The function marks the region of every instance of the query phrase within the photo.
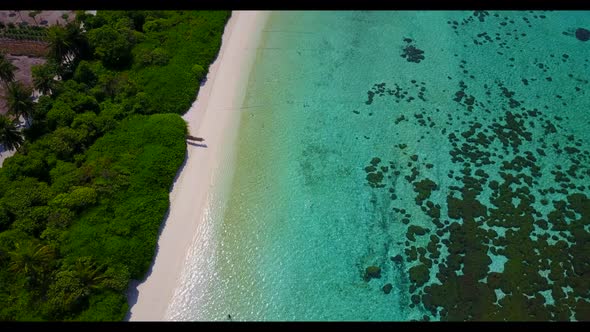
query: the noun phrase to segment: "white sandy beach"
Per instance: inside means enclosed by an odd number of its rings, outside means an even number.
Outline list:
[[[171,205],[158,241],[158,247],[153,265],[146,279],[138,285],[131,285],[129,298],[131,307],[127,318],[132,321],[153,321],[170,320],[168,309],[183,272],[184,264],[193,242],[198,228],[206,219],[213,192],[220,190],[220,186],[230,178],[232,167],[227,166],[228,156],[232,156],[240,117],[240,108],[244,98],[250,72],[256,56],[256,49],[269,12],[251,11],[234,11],[224,31],[220,53],[210,68],[206,83],[201,87],[197,99],[190,109],[183,117],[189,125],[189,134],[203,138],[205,146],[187,145],[187,158],[184,165],[178,173],[170,195]]]

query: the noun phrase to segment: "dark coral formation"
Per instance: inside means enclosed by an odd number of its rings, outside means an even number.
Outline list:
[[[446,200],[447,216],[456,222],[441,222],[440,206],[429,200],[432,190],[438,189],[438,185],[428,178],[412,182],[417,193],[416,204],[421,206],[439,230],[431,236],[426,248],[408,245],[405,253],[409,262],[420,262],[409,269],[410,290],[417,294],[412,296],[412,305],[420,304],[434,315],[447,320],[511,319],[568,320],[570,310],[580,317],[587,315],[588,302],[584,300],[569,302],[561,287],[572,287],[575,294],[587,294],[590,283],[585,277],[590,273],[590,237],[585,227],[590,224],[590,199],[583,193],[570,193],[565,201],[553,201],[555,209],[548,214],[546,219],[539,218],[541,214],[533,208],[536,201],[531,188],[537,188],[540,194],[580,189],[571,181],[585,179],[590,171],[581,161],[589,162],[590,153],[580,149],[580,144],[562,146],[554,144],[555,153],[567,153],[572,163],[564,171],[559,164],[550,172],[561,189],[532,187],[543,174],[537,162],[547,151],[525,149],[529,141],[544,140],[544,135],[539,138],[534,137],[529,128],[532,119],[552,129],[544,134],[557,135],[560,125],[550,122],[538,109],[521,113],[506,111],[487,127],[474,120],[469,130],[461,135],[448,135],[454,148],[449,152],[453,162],[463,166],[460,176],[456,176],[463,186],[452,186]],[[489,271],[490,253],[508,258],[502,273]],[[428,229],[411,224],[406,235],[411,242],[428,233]],[[489,174],[478,166],[497,165],[499,180],[491,180]],[[546,305],[544,297],[538,292],[551,289],[556,305]],[[489,207],[483,204],[479,197],[484,190],[492,190]],[[549,237],[545,233],[535,231],[535,224],[541,229],[550,229],[563,235]],[[495,229],[482,229],[481,224],[491,227],[506,229],[504,237],[499,237]],[[441,261],[440,250],[443,243],[450,254]],[[436,280],[430,283],[430,268],[437,267]],[[418,178],[420,174],[414,166],[408,179]],[[401,256],[391,257],[392,263],[398,264],[403,260]],[[537,271],[549,270],[547,279],[542,277]],[[506,295],[499,300],[495,290],[501,290]],[[414,154],[407,158],[413,162],[420,160]],[[581,143],[572,136],[567,139],[573,143]],[[448,233],[448,238],[441,241],[440,236]],[[499,143],[496,148],[490,149],[493,142]],[[531,233],[538,239],[531,239]]]
[[[586,41],[590,40],[590,30],[588,30],[584,28],[577,28],[575,32],[575,36],[578,40],[582,41]]]
[[[410,283],[394,285],[402,292],[409,289],[406,305],[440,320],[590,320],[590,154],[588,142],[569,133],[571,107],[587,109],[588,59],[580,59],[579,52],[565,49],[524,59],[526,53],[518,54],[516,41],[527,42],[532,34],[527,30],[552,13],[523,12],[517,15],[477,11],[460,20],[448,20],[449,30],[470,42],[463,45],[468,53],[474,48],[496,51],[498,63],[507,67],[514,79],[486,73],[485,81],[474,76],[483,71],[477,62],[456,50],[457,69],[440,74],[457,87],[443,90],[424,83],[418,76],[411,80],[376,83],[367,94],[368,98],[358,114],[382,116],[393,125],[416,130],[416,139],[396,139],[388,143],[393,152],[365,165],[370,190],[388,195],[391,213],[384,222],[406,230],[405,238],[393,237],[383,268],[403,273]],[[448,152],[448,163],[421,150],[420,142],[425,136]],[[579,27],[563,34],[584,42],[590,38],[588,30]],[[413,39],[405,38],[404,45],[408,51],[404,58],[409,61],[409,55],[421,55]],[[427,96],[449,96],[446,104],[429,105]],[[515,70],[525,63],[530,65],[526,70]]]
[[[488,11],[484,11],[478,10],[476,11],[474,11],[473,16],[479,18],[477,19],[481,22],[485,22],[485,17],[490,15]]]
[[[384,178],[384,174],[388,172],[389,168],[385,166],[378,167],[382,159],[376,157],[371,160],[370,165],[363,168],[367,174],[366,179],[371,187],[377,188],[381,188],[385,186],[382,182]]]
[[[427,282],[429,279],[429,270],[427,266],[423,264],[420,264],[409,269],[410,280],[418,286],[420,286]]]
[[[425,86],[425,82],[418,83],[416,80],[411,80],[410,84],[405,84],[405,86],[399,85],[397,83],[393,84],[393,88],[388,88],[385,82],[374,84],[372,88],[367,93],[367,99],[365,102],[366,105],[371,105],[375,101],[375,97],[392,97],[395,102],[398,103],[404,101],[408,103],[418,99],[423,101],[427,101],[425,93],[426,94],[427,90]],[[402,115],[400,118],[396,119],[396,124],[407,119]]]
[[[393,285],[390,283],[385,284],[382,288],[382,289],[385,294],[389,294],[393,288]]]
[[[421,236],[426,234],[429,230],[425,228],[418,226],[414,225],[410,225],[406,234],[406,237],[411,241],[415,241],[415,237],[416,235]]]
[[[364,279],[365,281],[369,281],[372,279],[377,279],[381,278],[381,268],[377,266],[370,266],[365,269]]]
[[[395,264],[399,264],[403,263],[403,256],[398,254],[398,255],[391,257],[392,262],[397,263]]]
[[[413,45],[407,45],[403,50],[402,57],[407,59],[408,62],[420,63],[421,61],[425,59],[424,55],[424,51],[417,48]]]
[[[422,202],[430,197],[432,191],[438,189],[438,185],[433,181],[427,178],[420,181],[415,182],[414,185],[414,191],[418,194],[416,198],[416,202],[419,204],[423,203]]]
[[[413,40],[409,38],[404,38],[404,42],[405,41],[407,45],[403,48],[403,53],[402,51],[401,57],[406,59],[409,62],[419,63],[426,58],[424,56],[424,51],[418,48],[412,44]]]
[[[584,88],[589,83],[587,70],[577,70],[571,64],[584,62],[568,51],[536,57],[527,62],[535,73],[509,81],[501,77],[479,83],[474,75],[476,66],[459,57],[457,72],[448,73],[448,80],[457,84],[456,89],[436,91],[449,98],[449,109],[433,109],[424,95],[411,94],[414,88],[432,88],[414,79],[409,87],[404,83],[381,82],[374,85],[365,104],[369,108],[378,98],[392,96],[395,104],[405,101],[419,104],[410,112],[395,108],[388,119],[394,125],[415,127],[417,140],[392,141],[393,161],[383,165],[381,159],[365,167],[369,184],[375,190],[391,196],[391,222],[406,229],[406,239],[399,240],[404,250],[386,261],[393,269],[401,270],[410,278],[408,307],[423,310],[439,320],[588,320],[590,315],[590,153],[587,142],[569,133],[563,124],[568,122],[569,103],[577,100],[587,106]],[[494,26],[496,30],[482,31],[473,36],[473,47],[495,47],[499,61],[512,68],[520,60],[514,51],[508,51],[514,42],[528,38],[528,29],[551,14],[522,13],[519,20],[498,13],[476,12],[462,20],[447,22],[457,36],[474,33],[460,28],[471,25]],[[452,169],[441,170],[428,154],[419,152],[420,133],[434,136],[430,128],[440,134],[441,145],[447,146]],[[405,38],[407,53],[404,58],[421,54],[411,38]],[[403,208],[410,201],[424,213],[420,216],[411,215]],[[582,40],[590,38],[588,30],[580,28],[568,34]],[[400,192],[399,180],[407,182],[415,192]],[[500,270],[491,263],[505,260]],[[576,84],[566,92],[564,82]],[[443,180],[433,176],[439,172],[447,176]],[[563,105],[562,112],[554,105]],[[563,77],[554,73],[562,71]]]

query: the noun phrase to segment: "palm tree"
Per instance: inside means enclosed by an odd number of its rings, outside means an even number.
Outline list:
[[[50,45],[50,56],[57,64],[65,64],[66,66],[70,66],[76,58],[84,50],[86,43],[86,39],[81,30],[79,25],[73,21],[64,26],[56,25],[49,27],[47,33],[47,39]]]
[[[47,33],[47,39],[50,45],[50,56],[60,65],[64,60],[69,61],[66,57],[70,51],[72,44],[68,38],[68,34],[67,29],[60,25],[55,25],[48,28]]]
[[[33,109],[33,102],[31,97],[32,93],[32,89],[26,86],[19,82],[12,82],[7,85],[6,98],[9,112],[18,118],[22,115],[25,120],[28,126],[30,116],[32,115]]]
[[[80,22],[73,21],[68,23],[65,27],[67,31],[67,37],[71,44],[71,48],[70,50],[73,54],[76,57],[80,56],[87,48],[87,39],[81,28]]]
[[[25,275],[30,281],[34,282],[38,281],[54,258],[54,252],[49,246],[41,244],[33,245],[31,244],[22,246],[18,242],[15,246],[15,250],[9,253],[11,260],[8,266],[9,271]]]
[[[0,144],[4,146],[5,149],[10,150],[14,150],[18,148],[24,141],[23,137],[17,127],[17,120],[13,120],[6,116],[0,114]]]
[[[4,82],[6,84],[13,81],[14,79],[14,73],[17,68],[17,67],[12,64],[5,56],[3,53],[0,53],[0,80]]]
[[[49,95],[55,87],[55,83],[54,78],[56,74],[56,67],[52,62],[42,65],[38,65],[32,66],[32,71],[33,85],[35,89],[46,95]]]
[[[86,294],[90,294],[91,290],[98,288],[102,283],[109,278],[104,274],[105,270],[105,266],[97,266],[95,262],[89,257],[81,257],[75,262],[73,271],[75,276],[80,282],[83,286]]]
[[[55,275],[55,282],[51,285],[49,291],[50,297],[51,311],[60,312],[70,311],[91,294],[95,289],[100,289],[103,282],[109,279],[104,273],[104,266],[97,266],[90,257],[81,257],[72,265],[66,266],[59,272]]]

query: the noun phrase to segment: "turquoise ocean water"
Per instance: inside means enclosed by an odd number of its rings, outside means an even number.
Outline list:
[[[212,227],[210,242],[215,256],[208,259],[207,273],[195,273],[195,286],[185,288],[183,305],[171,308],[173,319],[190,320],[256,320],[330,320],[365,321],[529,319],[589,319],[590,138],[590,43],[575,38],[576,28],[590,28],[590,12],[468,12],[464,11],[384,12],[329,11],[323,12],[274,12],[264,30],[242,111],[234,177],[226,208]]]

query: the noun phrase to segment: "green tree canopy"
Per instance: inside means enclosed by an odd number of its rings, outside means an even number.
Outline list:
[[[92,188],[88,187],[76,187],[69,193],[63,193],[56,196],[50,203],[50,205],[53,205],[66,208],[71,210],[75,210],[80,211],[91,206],[95,204],[97,200],[97,195],[96,191]]]
[[[46,171],[47,165],[39,154],[40,153],[30,153],[26,154],[18,153],[10,158],[6,159],[2,167],[6,175],[13,179],[20,177],[27,177],[42,178]]]
[[[84,303],[90,295],[100,289],[103,284],[110,278],[105,273],[106,267],[99,265],[90,257],[80,257],[72,264],[65,264],[56,275],[55,281],[51,286],[49,290],[49,298],[50,310],[58,316],[70,311],[80,311]]]
[[[53,106],[46,116],[47,123],[50,129],[54,129],[58,127],[62,127],[69,126],[72,122],[76,114],[69,105],[59,99],[58,101],[53,104]]]
[[[34,178],[26,177],[11,182],[6,191],[4,196],[0,202],[14,218],[26,217],[31,207],[38,206],[45,206],[51,196],[51,192],[46,182],[41,182]]]
[[[117,29],[110,25],[105,25],[101,27],[93,30],[88,33],[88,38],[90,46],[94,50],[94,54],[97,58],[102,60],[103,64],[108,67],[117,68],[121,68],[129,65],[132,58],[131,52],[134,42],[133,35],[128,27],[124,27]]]
[[[67,192],[72,187],[81,184],[83,178],[80,170],[74,163],[58,160],[55,167],[50,171],[51,183],[51,187],[54,192],[59,193]]]

